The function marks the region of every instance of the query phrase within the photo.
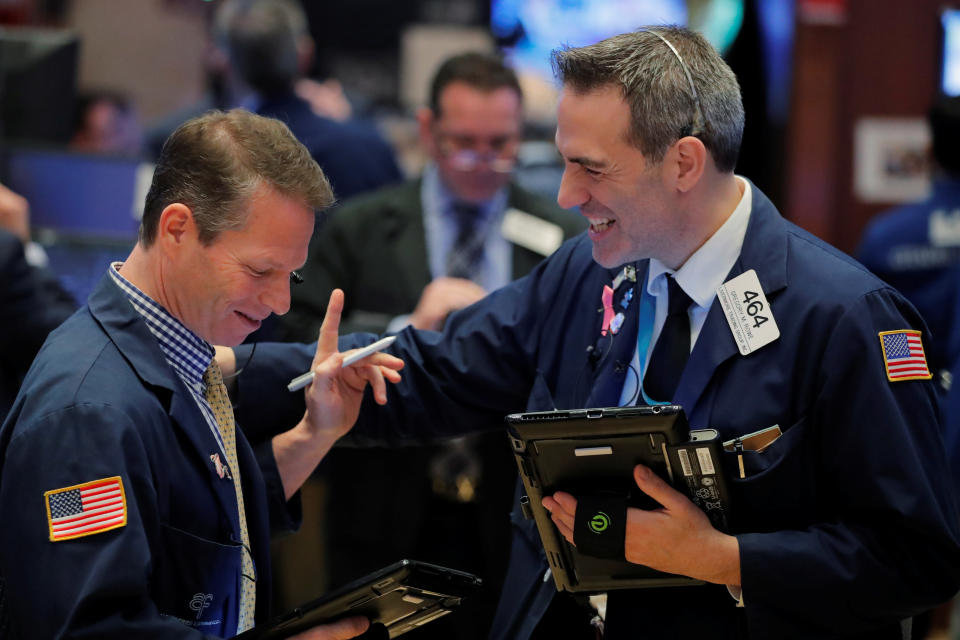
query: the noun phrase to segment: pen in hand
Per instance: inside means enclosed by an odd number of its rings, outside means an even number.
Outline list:
[[[374,353],[382,350],[391,345],[395,340],[396,336],[388,336],[363,348],[348,356],[344,360],[342,364],[344,368]],[[293,392],[298,391],[313,382],[315,374],[312,370],[291,380],[288,386],[288,391]]]

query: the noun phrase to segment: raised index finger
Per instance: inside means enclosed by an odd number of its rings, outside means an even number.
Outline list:
[[[339,325],[344,304],[344,291],[335,288],[331,293],[326,312],[319,332],[317,350],[315,362],[320,361],[338,350],[338,339]]]

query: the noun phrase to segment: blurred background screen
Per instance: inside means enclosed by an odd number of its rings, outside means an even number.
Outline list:
[[[941,16],[942,38],[941,61],[941,90],[945,95],[952,96],[960,95],[960,9],[954,8],[943,9]]]
[[[72,134],[79,45],[79,38],[71,31],[47,29],[12,29],[0,28],[0,136],[6,140],[29,140],[66,144]]]

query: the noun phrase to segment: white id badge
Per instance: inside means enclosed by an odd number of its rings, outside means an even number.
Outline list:
[[[510,208],[505,211],[500,231],[504,238],[511,242],[544,256],[549,256],[563,243],[563,230],[560,226],[515,208]]]
[[[747,355],[778,339],[780,332],[754,269],[752,269],[720,285],[717,291],[717,296],[741,355]]]

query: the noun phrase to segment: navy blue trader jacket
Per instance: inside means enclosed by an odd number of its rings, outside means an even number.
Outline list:
[[[953,383],[943,399],[943,432],[947,458],[953,474],[953,485],[956,491],[960,494],[960,358],[958,358],[951,368]],[[952,307],[952,315],[954,322],[953,336],[960,339],[960,295]],[[957,288],[960,289],[960,265],[952,267],[951,274]]]
[[[231,479],[220,477],[213,456],[219,446],[189,391],[170,366],[147,327],[109,276],[105,276],[84,307],[51,334],[35,361],[0,433],[0,576],[5,585],[6,611],[21,638],[190,638],[231,636],[235,633],[239,609],[241,549],[237,504]],[[268,616],[270,592],[269,540],[271,526],[291,528],[296,524],[284,501],[283,487],[268,442],[254,451],[243,437],[237,437],[237,447],[251,547],[257,574],[257,622]],[[83,537],[52,541],[45,493],[118,476],[125,496],[125,526]]]
[[[672,400],[685,407],[692,428],[716,428],[724,440],[778,424],[784,435],[762,453],[744,452],[745,479],[739,477],[734,453],[723,463],[732,485],[745,607],[740,610],[723,585],[614,591],[609,594],[605,639],[631,638],[901,638],[901,621],[949,598],[960,585],[959,519],[947,474],[933,385],[927,380],[888,381],[878,333],[907,329],[926,331],[922,319],[903,297],[848,257],[781,218],[770,201],[754,188],[753,207],[741,254],[727,279],[754,268],[780,330],[779,340],[741,357],[719,303],[713,303]],[[487,428],[501,423],[505,414],[516,411],[612,406],[618,402],[638,336],[637,304],[631,305],[620,333],[601,339],[601,291],[620,271],[601,268],[592,260],[590,239],[582,235],[570,241],[527,276],[450,318],[442,334],[404,330],[390,350],[406,360],[402,383],[392,387],[385,408],[368,401],[352,435],[390,441]],[[527,639],[549,603],[554,588],[534,525],[514,513],[516,529],[509,568],[491,638]],[[261,397],[307,365],[312,349],[291,347],[286,355],[258,353],[241,379],[241,403],[254,402],[242,390],[253,384]],[[272,417],[280,423],[295,419],[303,405],[292,404],[282,417],[271,404]],[[646,260],[637,265],[637,297],[645,282]]]

